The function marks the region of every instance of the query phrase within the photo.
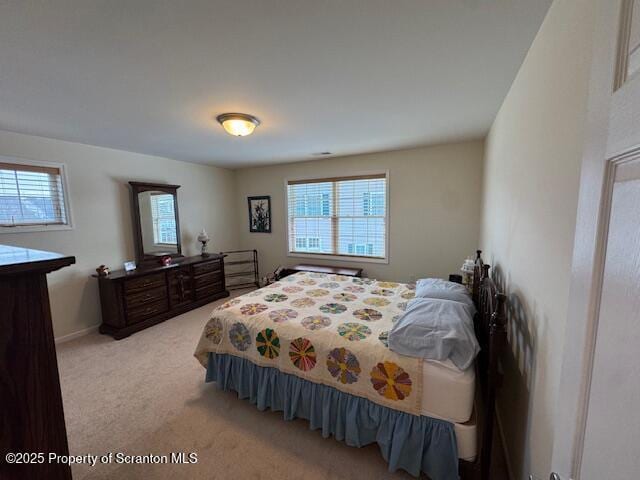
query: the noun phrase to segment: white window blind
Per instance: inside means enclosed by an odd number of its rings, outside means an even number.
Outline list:
[[[312,254],[369,257],[382,259],[386,257],[387,207],[387,179],[385,174],[312,180],[289,181],[287,186],[289,247],[290,253],[308,253]]]
[[[68,225],[68,216],[63,183],[61,167],[32,165],[0,162],[0,227],[63,225]]]
[[[177,245],[177,235],[175,219],[174,203],[174,199],[173,195],[167,194],[151,195],[151,205],[153,224],[154,244],[159,245],[165,244],[172,245]]]

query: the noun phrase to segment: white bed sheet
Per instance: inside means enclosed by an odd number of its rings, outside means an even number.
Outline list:
[[[472,415],[475,391],[475,371],[473,366],[463,371],[457,368],[451,361],[441,362],[425,360],[423,367],[423,384],[422,415],[439,418],[456,423],[463,423],[468,421]]]
[[[423,368],[424,387],[423,391],[422,414],[426,416],[438,418],[449,421],[453,423],[457,441],[458,457],[463,460],[475,461],[477,454],[477,423],[474,409],[475,387],[475,369],[473,365],[465,371],[461,371],[450,361],[442,362],[429,360],[425,360]]]
[[[454,430],[456,435],[458,452],[458,458],[467,461],[474,461],[477,456],[477,447],[478,443],[477,434],[477,425],[474,417],[471,420],[463,424],[454,423]]]

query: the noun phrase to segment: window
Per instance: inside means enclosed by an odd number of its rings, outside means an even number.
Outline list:
[[[174,207],[174,199],[173,195],[167,194],[157,194],[151,196],[151,205],[153,225],[154,244],[158,245],[162,244],[177,245],[177,240]]]
[[[347,250],[349,254],[355,254],[363,256],[364,255],[371,256],[373,255],[374,247],[372,243],[364,244],[357,244],[349,243]]]
[[[363,214],[366,216],[383,216],[385,208],[385,198],[384,193],[376,192],[363,192]]]
[[[385,259],[387,250],[387,178],[385,174],[325,179],[289,181],[287,185],[289,253],[305,253],[322,255],[368,257],[376,259]]]
[[[66,197],[63,165],[38,163],[4,162],[0,159],[0,227],[4,232],[69,228],[70,222]]]
[[[314,216],[330,216],[329,192],[320,192],[318,193],[306,193],[299,196],[296,200],[296,216],[302,217],[307,216],[313,217]]]

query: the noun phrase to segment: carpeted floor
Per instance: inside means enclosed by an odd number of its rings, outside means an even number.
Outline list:
[[[127,455],[166,454],[173,452],[197,452],[198,462],[194,464],[168,464],[146,465],[120,464],[77,465],[73,467],[74,479],[267,479],[406,479],[413,478],[403,472],[390,474],[375,445],[360,449],[349,447],[333,439],[323,439],[319,432],[309,430],[307,421],[284,422],[280,413],[260,412],[249,402],[237,399],[235,393],[219,391],[214,384],[204,384],[204,370],[192,355],[201,331],[215,303],[172,319],[119,341],[95,333],[58,346],[58,357],[70,451],[72,455],[123,453]]]

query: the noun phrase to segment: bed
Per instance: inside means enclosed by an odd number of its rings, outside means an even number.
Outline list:
[[[388,348],[388,333],[414,296],[414,285],[309,272],[296,273],[268,286],[230,300],[215,309],[203,330],[194,355],[206,369],[206,381],[215,381],[220,388],[237,391],[240,398],[247,398],[260,408],[284,411],[285,419],[306,418],[313,429],[357,447],[376,442],[391,471],[402,468],[417,477],[423,472],[435,480],[463,478],[489,478],[489,456],[486,448],[479,449],[479,424],[493,425],[493,405],[497,383],[497,358],[504,339],[503,297],[496,290],[485,266],[478,269],[473,295],[478,311],[475,320],[476,334],[482,348],[474,366],[462,371],[448,360],[440,362],[399,355]],[[492,430],[489,426],[482,431],[484,445],[491,445]],[[484,399],[483,415],[478,415],[478,399]],[[475,395],[478,382],[483,388],[482,395]]]

